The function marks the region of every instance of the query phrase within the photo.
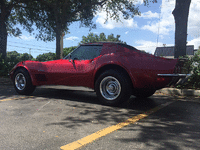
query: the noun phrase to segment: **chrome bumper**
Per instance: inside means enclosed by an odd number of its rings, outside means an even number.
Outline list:
[[[157,76],[164,77],[178,77],[183,78],[184,77],[191,76],[191,74],[157,74]]]
[[[173,77],[172,80],[168,85],[168,86],[175,85],[181,85],[188,81],[189,77],[192,75],[190,74],[157,74],[158,77]]]

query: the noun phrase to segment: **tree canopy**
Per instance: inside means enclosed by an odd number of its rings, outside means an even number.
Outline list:
[[[60,38],[63,33],[67,34],[69,25],[76,21],[80,21],[80,27],[89,27],[90,29],[95,28],[95,24],[92,20],[99,11],[103,11],[107,13],[107,18],[105,21],[109,18],[119,21],[119,14],[122,13],[124,18],[127,19],[130,17],[134,17],[134,15],[140,15],[139,8],[134,5],[134,1],[130,0],[72,0],[30,0],[1,0],[0,3],[0,53],[2,54],[2,58],[6,58],[7,40],[7,36],[10,35],[16,36],[20,36],[21,32],[19,28],[15,25],[19,24],[25,29],[32,34],[33,30],[32,25],[36,25],[39,34],[36,34],[36,38],[46,41],[50,41],[56,39],[56,59],[60,58]],[[176,0],[176,6],[173,13],[175,20],[176,27],[175,32],[175,58],[182,56],[186,54],[187,30],[188,15],[190,6],[191,0]],[[148,5],[149,2],[157,2],[157,0],[150,1],[148,0],[144,0],[144,4]]]
[[[6,56],[7,42],[7,36],[20,36],[22,32],[21,31],[16,25],[19,25],[24,29],[30,33],[34,31],[33,27],[32,29],[33,22],[34,20],[29,17],[39,11],[39,7],[32,7],[36,2],[37,4],[39,0],[1,0],[0,3],[0,54],[2,54],[2,58],[5,58]]]
[[[119,39],[120,37],[120,35],[117,35],[115,38],[114,34],[111,34],[106,37],[107,36],[103,33],[101,33],[98,35],[93,33],[89,33],[87,36],[86,38],[86,36],[82,36],[82,40],[81,40],[80,44],[88,43],[97,42],[106,42],[104,41],[111,42],[118,42],[127,44],[125,43],[127,42],[124,42]]]
[[[134,17],[134,15],[139,15],[140,13],[138,7],[134,6],[134,1],[126,0],[111,0],[113,1],[107,0],[72,0],[74,1],[66,0],[47,0],[43,1],[39,1],[32,6],[36,8],[40,7],[40,11],[34,12],[33,15],[29,15],[29,20],[33,19],[36,24],[38,30],[39,29],[40,33],[38,37],[46,40],[50,40],[54,37],[56,37],[56,59],[60,58],[60,39],[62,34],[64,33],[68,33],[68,28],[71,23],[78,21],[80,21],[80,27],[88,27],[91,29],[96,27],[94,21],[93,23],[93,19],[98,11],[105,11],[107,14],[107,19],[109,18],[108,17],[113,19],[119,21],[119,14],[122,13],[124,18],[127,19],[130,17]],[[33,12],[29,12],[30,14]]]
[[[6,54],[7,38],[8,33],[10,35],[19,36],[21,33],[20,29],[15,27],[15,25],[19,24],[25,29],[32,34],[33,30],[32,25],[34,24],[37,28],[39,34],[35,34],[37,39],[41,39],[45,41],[50,41],[56,39],[56,57],[59,58],[60,56],[60,39],[62,34],[65,33],[67,34],[69,25],[76,21],[80,21],[80,27],[89,27],[90,29],[95,28],[95,24],[93,20],[98,11],[103,11],[107,13],[107,19],[110,18],[119,21],[119,14],[123,14],[123,17],[126,19],[133,17],[140,14],[139,8],[134,5],[134,1],[130,0],[76,0],[30,0],[1,0],[0,3],[0,52],[5,58]],[[145,5],[149,3],[149,0],[144,0]],[[152,1],[156,3],[156,0]]]
[[[134,6],[134,1],[130,0],[76,0],[29,0],[0,0],[0,40],[0,53],[2,53],[4,57],[6,56],[7,34],[17,36],[19,36],[21,33],[20,29],[15,27],[15,25],[19,24],[30,33],[33,32],[32,24],[34,24],[37,28],[39,34],[36,34],[36,38],[46,41],[50,41],[56,39],[56,57],[59,58],[60,56],[60,38],[63,33],[67,34],[69,25],[74,22],[79,21],[80,23],[80,27],[89,27],[90,29],[95,28],[95,23],[93,23],[93,19],[98,11],[105,11],[107,14],[107,19],[111,18],[118,21],[119,19],[119,15],[121,12],[126,20],[130,17],[133,17],[140,14],[138,7]],[[148,4],[148,0],[144,0],[145,4]]]

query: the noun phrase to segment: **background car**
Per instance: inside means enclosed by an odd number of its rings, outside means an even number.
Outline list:
[[[56,85],[79,86],[88,87],[94,89],[99,99],[103,103],[107,105],[116,105],[129,99],[131,95],[138,97],[148,97],[154,94],[156,90],[161,89],[172,82],[176,83],[179,78],[187,76],[184,74],[180,74],[182,65],[183,65],[182,61],[178,59],[168,59],[148,54],[128,45],[120,43],[104,42],[100,42],[98,43],[90,43],[81,45],[63,59],[44,62],[34,61],[23,61],[18,63],[10,72],[10,77],[13,81],[15,89],[18,93],[27,95],[32,93],[36,86],[45,85]]]

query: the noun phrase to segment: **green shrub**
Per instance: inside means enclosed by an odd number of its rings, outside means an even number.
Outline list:
[[[6,60],[2,58],[2,54],[0,54],[0,76],[6,76],[8,71],[8,63],[5,61]]]
[[[27,53],[25,53],[21,54],[15,51],[10,51],[12,52],[7,52],[7,56],[4,60],[1,55],[0,53],[0,76],[7,76],[10,70],[19,62],[27,60],[32,60],[33,58],[33,56]]]
[[[63,51],[63,57],[67,56],[67,55],[73,51],[73,50],[77,48],[77,46],[71,46],[73,47],[64,48]]]
[[[55,53],[49,52],[50,53],[46,53],[38,55],[36,58],[37,61],[46,61],[55,60],[56,58],[56,54]]]
[[[182,73],[188,73],[192,74],[190,78],[188,80],[188,82],[187,82],[182,85],[175,86],[178,88],[187,88],[196,89],[200,89],[200,51],[199,51],[192,57],[190,57],[186,56],[187,59],[188,57],[188,61],[184,64],[184,68],[185,68]]]
[[[20,59],[19,57],[20,61],[30,60],[33,60],[33,56],[27,53],[22,53],[24,54],[20,54]]]

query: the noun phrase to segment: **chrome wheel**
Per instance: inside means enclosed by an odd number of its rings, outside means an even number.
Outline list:
[[[108,76],[104,78],[100,83],[100,92],[103,97],[108,100],[114,100],[120,95],[121,91],[121,86],[120,82],[114,77],[112,76]]]
[[[26,80],[25,76],[21,73],[18,73],[15,77],[15,85],[17,89],[21,91],[22,89],[23,91],[26,85]]]

